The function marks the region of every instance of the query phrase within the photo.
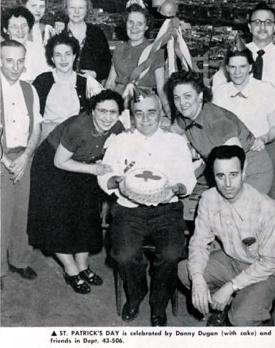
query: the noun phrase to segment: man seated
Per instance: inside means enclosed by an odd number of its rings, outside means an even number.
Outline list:
[[[177,281],[177,264],[183,253],[184,239],[184,227],[182,203],[177,198],[191,193],[196,182],[192,163],[191,154],[184,138],[176,134],[169,133],[160,129],[161,115],[161,102],[157,95],[151,93],[146,96],[137,95],[132,104],[132,110],[135,127],[134,131],[121,134],[111,141],[103,159],[103,163],[109,164],[114,171],[97,179],[101,187],[108,194],[115,193],[118,198],[117,202],[112,208],[112,224],[111,228],[112,254],[117,263],[119,272],[122,278],[127,301],[123,307],[122,318],[125,321],[133,320],[138,314],[140,304],[148,290],[146,278],[146,263],[141,248],[145,239],[150,238],[156,248],[156,258],[153,263],[153,269],[151,275],[151,290],[150,294],[151,322],[152,326],[163,326],[167,324],[166,309],[170,296],[174,293]],[[158,194],[147,197],[144,187],[155,187],[155,182],[166,178],[168,182],[159,193],[159,200],[157,200]],[[133,189],[131,193],[124,180],[135,170],[137,170],[134,181],[138,184],[138,191],[143,191],[145,195],[139,194]]]
[[[204,315],[208,314],[210,306],[216,312],[209,317],[208,325],[218,326],[226,324],[236,326],[255,326],[262,325],[270,319],[270,312],[275,295],[275,201],[260,193],[250,185],[244,182],[245,170],[245,153],[239,146],[218,146],[211,151],[209,166],[212,170],[216,186],[204,192],[199,203],[198,215],[195,222],[195,230],[189,244],[189,259],[179,263],[178,270],[179,278],[186,287],[191,289],[193,306]],[[222,249],[210,252],[210,245],[216,237],[220,242]],[[229,309],[227,318],[224,309]]]

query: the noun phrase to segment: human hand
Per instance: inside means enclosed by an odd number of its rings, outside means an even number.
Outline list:
[[[29,156],[25,153],[24,153],[14,160],[10,162],[8,169],[10,171],[11,175],[11,180],[15,183],[19,181],[21,181],[20,180],[24,174],[29,158]]]
[[[264,149],[265,147],[264,141],[260,138],[262,137],[257,137],[259,138],[256,138],[252,146],[251,145],[251,150],[254,151],[260,151]]]
[[[206,315],[209,311],[209,303],[211,304],[212,300],[211,299],[210,291],[209,290],[206,282],[202,275],[198,275],[193,278],[192,283],[192,303],[194,307],[198,310],[204,315]]]
[[[102,164],[101,162],[98,163],[90,165],[92,166],[92,174],[96,175],[97,176],[101,176],[108,173],[111,173],[113,170],[111,166],[106,164]]]
[[[107,188],[110,189],[114,189],[119,188],[119,184],[122,180],[123,182],[124,177],[122,176],[115,175],[111,177],[110,177],[107,183]]]
[[[227,305],[231,302],[232,296],[232,295],[234,292],[231,282],[227,282],[218,290],[212,295],[212,302],[211,307],[216,310],[221,311],[223,311],[226,306]]]
[[[166,132],[171,132],[171,120],[167,117],[162,117],[161,119],[160,128]]]
[[[95,79],[96,79],[97,75],[97,73],[95,71],[86,69],[81,69],[80,74],[85,77],[88,78],[86,77],[90,76]]]
[[[171,189],[174,194],[178,196],[185,196],[187,192],[187,190],[184,184],[180,183],[176,183],[178,184],[172,186]]]

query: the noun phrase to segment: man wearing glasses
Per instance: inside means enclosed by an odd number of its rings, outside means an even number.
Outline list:
[[[275,17],[274,10],[265,3],[261,1],[251,12],[249,18],[249,28],[251,32],[252,36],[252,42],[248,43],[247,46],[251,51],[255,62],[253,72],[254,77],[260,80],[271,82],[275,87],[275,46],[272,42],[274,31],[274,23]]]
[[[184,228],[182,204],[178,197],[187,195],[191,193],[196,182],[190,153],[185,139],[177,134],[166,132],[160,129],[161,117],[161,103],[157,95],[153,94],[142,97],[141,95],[133,101],[132,110],[135,128],[132,132],[122,133],[109,144],[102,163],[109,164],[114,171],[97,179],[101,187],[108,195],[114,193],[118,197],[117,202],[112,208],[112,224],[111,228],[112,254],[118,265],[118,269],[123,281],[126,298],[122,313],[122,320],[127,321],[134,320],[138,314],[140,304],[148,290],[146,279],[146,264],[141,250],[144,240],[150,239],[156,248],[156,253],[151,274],[150,301],[152,326],[165,326],[167,321],[165,312],[169,299],[175,290],[177,281],[177,262],[182,256],[184,241]],[[140,181],[140,187],[145,187],[145,180],[150,186],[154,184],[154,180],[161,180],[156,173],[163,173],[168,180],[169,189],[168,195],[158,202],[142,202],[128,193],[124,188],[125,178],[130,170],[143,170],[143,174],[136,175]]]
[[[254,78],[272,83],[275,87],[275,46],[272,41],[275,27],[274,24],[275,17],[274,10],[264,2],[260,2],[250,11],[249,16],[248,24],[252,37],[252,41],[246,45],[252,53],[254,62],[253,73]],[[212,79],[212,86],[214,90],[220,85],[227,82],[224,69],[221,67],[214,75]]]

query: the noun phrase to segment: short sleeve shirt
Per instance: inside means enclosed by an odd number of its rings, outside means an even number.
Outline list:
[[[238,118],[238,117],[229,111],[210,103],[206,103],[203,107],[200,113],[194,122],[186,119],[180,118],[178,120],[179,125],[186,130],[186,136],[191,144],[202,157],[206,159],[214,147],[222,145],[232,137],[237,137],[242,145],[243,149],[247,152],[253,144],[255,139],[253,135],[243,123]]]
[[[130,82],[130,77],[134,69],[138,66],[138,62],[141,55],[143,51],[150,43],[147,39],[143,43],[137,46],[131,46],[129,42],[124,43],[118,46],[115,50],[113,56],[113,62],[115,70],[117,75],[116,82],[118,84],[126,85]],[[159,68],[164,66],[164,52],[161,48],[158,52],[155,59],[148,72],[139,82],[140,85],[146,87],[155,88],[156,84],[154,75],[154,71]]]
[[[69,151],[73,153],[72,159],[80,162],[93,163],[103,158],[104,152],[104,143],[111,134],[119,134],[125,129],[119,120],[109,131],[102,134],[97,132],[93,123],[92,116],[85,113],[78,116],[74,116],[68,119],[55,128],[48,138],[49,143],[56,149],[60,143]]]

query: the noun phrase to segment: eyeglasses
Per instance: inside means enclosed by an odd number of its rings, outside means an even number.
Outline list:
[[[112,116],[117,116],[118,114],[118,110],[109,110],[102,108],[96,108],[96,111],[102,115],[104,116],[108,116],[106,115],[109,114]]]
[[[256,20],[252,20],[251,23],[254,26],[261,27],[259,26],[263,25],[267,27],[270,27],[274,25],[274,21],[273,21],[269,19],[265,20],[255,19]]]

